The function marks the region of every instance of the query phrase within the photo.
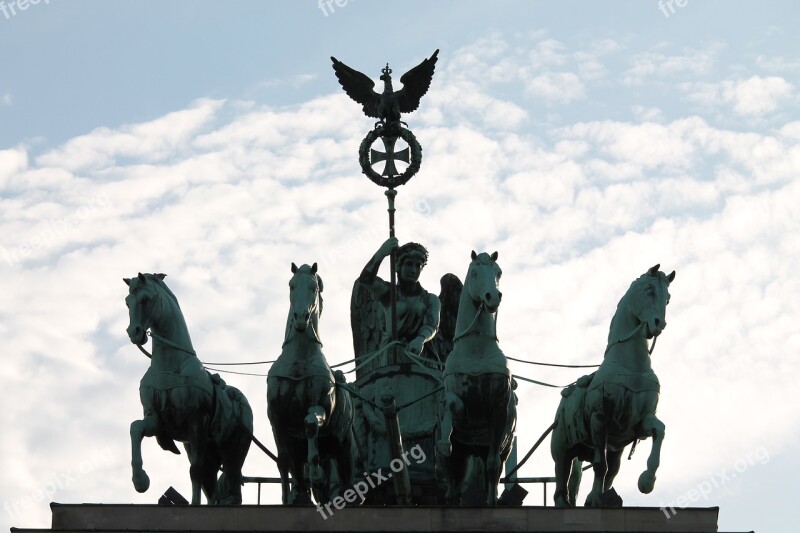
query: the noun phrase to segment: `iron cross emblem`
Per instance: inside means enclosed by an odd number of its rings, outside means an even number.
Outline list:
[[[385,148],[385,152],[373,149],[370,150],[370,160],[372,165],[380,162],[385,161],[384,169],[381,175],[390,178],[400,175],[394,161],[402,161],[408,164],[410,160],[409,155],[409,148],[407,147],[395,153],[395,144],[398,137],[381,136]]]

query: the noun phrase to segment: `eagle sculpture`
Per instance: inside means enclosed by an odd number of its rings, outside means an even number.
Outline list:
[[[335,73],[340,83],[348,96],[363,106],[363,111],[367,116],[379,119],[381,124],[390,129],[399,128],[401,113],[412,112],[418,108],[421,97],[427,92],[432,79],[439,49],[437,49],[430,58],[425,59],[418,65],[407,72],[400,78],[403,88],[398,91],[393,91],[391,75],[392,71],[387,63],[386,68],[382,69],[380,78],[384,83],[383,93],[379,93],[374,90],[375,82],[366,75],[346,65],[334,57],[331,57]]]

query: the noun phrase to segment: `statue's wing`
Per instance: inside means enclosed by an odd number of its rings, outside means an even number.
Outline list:
[[[403,89],[395,93],[396,99],[398,103],[400,111],[405,113],[415,111],[418,107],[422,96],[426,93],[430,86],[438,56],[438,48],[430,58],[424,60],[418,65],[407,72],[402,76],[400,80],[403,85]]]
[[[459,303],[463,285],[457,276],[451,273],[447,273],[440,279],[441,291],[439,295],[439,299],[441,304],[439,329],[435,341],[438,354],[441,360],[444,361],[452,350],[456,324]]]
[[[384,328],[385,314],[381,305],[371,292],[357,279],[354,284],[351,299],[351,325],[355,357],[359,358],[363,355],[371,353],[380,348]]]
[[[374,91],[375,82],[364,74],[346,65],[334,57],[331,57],[335,73],[341,85],[349,97],[363,106],[364,113],[369,117],[380,118],[379,113],[380,94]]]

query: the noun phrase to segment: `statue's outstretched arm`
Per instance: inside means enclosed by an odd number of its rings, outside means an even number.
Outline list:
[[[383,260],[391,254],[392,250],[398,247],[398,240],[394,237],[387,239],[381,246],[368,262],[365,266],[359,278],[362,284],[374,292],[384,288],[384,284],[378,282],[377,274]],[[382,294],[376,294],[376,296],[382,296]]]

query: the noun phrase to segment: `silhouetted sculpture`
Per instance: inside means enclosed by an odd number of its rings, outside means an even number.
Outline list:
[[[387,128],[387,134],[398,135],[397,131],[391,131],[400,125],[401,113],[411,112],[417,109],[421,98],[427,91],[431,82],[438,57],[438,49],[432,56],[404,74],[400,80],[404,87],[400,91],[395,91],[392,85],[391,70],[388,65],[383,69],[380,79],[384,82],[383,92],[379,93],[374,90],[375,83],[366,75],[349,67],[335,58],[331,57],[335,73],[341,85],[350,98],[362,105],[363,112],[369,117],[378,118]]]
[[[317,264],[298,267],[292,262],[292,277],[290,281],[290,307],[286,325],[286,333],[281,354],[268,372],[267,387],[268,415],[278,449],[278,464],[282,485],[283,504],[311,504],[310,489],[318,503],[328,502],[336,496],[331,484],[332,469],[335,464],[342,492],[352,486],[354,464],[358,454],[353,434],[353,408],[348,391],[336,386],[336,381],[345,382],[342,372],[332,372],[322,351],[322,344],[319,337],[319,319],[322,312],[322,281],[317,272]],[[290,489],[290,473],[294,484]]]
[[[511,451],[516,423],[516,397],[513,391],[513,382],[506,358],[499,346],[496,334],[496,315],[502,295],[498,289],[501,270],[497,263],[498,254],[473,253],[461,293],[452,352],[448,356],[444,370],[444,395],[441,405],[439,435],[436,449],[447,483],[447,503],[457,505],[461,503],[464,478],[470,456],[477,455],[483,460],[486,469],[485,488],[487,505],[496,505],[498,484],[503,466]]]
[[[581,378],[573,385],[564,390],[556,415],[556,423],[551,442],[551,451],[555,464],[556,480],[555,503],[559,506],[574,506],[581,472],[580,461],[591,461],[595,474],[593,486],[586,500],[586,506],[622,506],[622,500],[612,488],[625,447],[638,439],[653,437],[653,443],[646,470],[639,476],[638,485],[640,492],[650,493],[654,487],[665,426],[655,415],[660,389],[659,381],[652,368],[646,339],[656,338],[666,326],[665,314],[669,298],[668,287],[675,277],[675,271],[666,276],[657,265],[634,281],[619,303],[611,324],[603,362],[595,373]]]
[[[180,454],[173,440],[183,442],[189,458],[193,505],[199,505],[201,488],[210,504],[241,504],[241,470],[251,442],[253,426],[252,410],[243,394],[235,388],[229,386],[217,375],[210,375],[195,354],[177,299],[164,282],[164,274],[140,274],[136,277],[123,279],[130,289],[125,301],[129,309],[130,322],[127,330],[130,340],[146,353],[142,347],[147,341],[147,330],[151,331],[153,343],[150,366],[140,382],[140,397],[144,411],[144,418],[131,423],[133,484],[138,492],[145,492],[149,487],[149,478],[142,467],[141,445],[143,437],[155,436],[162,449]],[[225,472],[217,479],[220,468]]]

